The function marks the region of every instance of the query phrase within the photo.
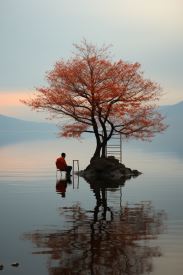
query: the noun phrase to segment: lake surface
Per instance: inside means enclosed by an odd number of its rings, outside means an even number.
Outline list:
[[[140,170],[143,174],[138,177],[127,180],[113,186],[87,182],[83,179],[76,176],[72,177],[70,183],[59,180],[60,174],[56,177],[55,160],[64,151],[67,155],[66,160],[68,165],[72,165],[72,159],[79,159],[80,169],[84,169],[88,165],[95,148],[95,139],[87,138],[81,143],[75,140],[56,139],[52,133],[40,133],[0,132],[0,264],[5,265],[2,274],[87,274],[167,274],[183,275],[183,210],[183,156],[176,151],[162,149],[155,150],[152,145],[148,151],[142,144],[134,146],[123,143],[123,163],[128,167]],[[10,265],[15,262],[19,262],[18,268]]]

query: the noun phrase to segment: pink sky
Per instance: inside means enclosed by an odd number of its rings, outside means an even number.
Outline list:
[[[37,111],[31,111],[31,108],[30,108],[25,105],[21,103],[19,99],[25,99],[29,98],[29,94],[32,98],[34,97],[33,92],[34,91],[27,90],[23,91],[19,91],[21,92],[15,91],[1,91],[0,94],[0,114],[7,116],[16,118],[29,121],[46,122],[54,122],[46,120],[46,117],[48,117],[48,113],[42,112],[37,113]],[[54,121],[55,124],[58,121]]]
[[[37,94],[36,93],[36,92],[28,90],[18,92],[11,90],[13,91],[1,91],[0,94],[0,106],[8,106],[6,107],[15,106],[23,106],[25,105],[21,103],[19,99],[28,99],[30,94],[31,97],[34,97],[33,93]],[[181,91],[173,91],[175,92],[168,91],[164,97],[159,101],[159,105],[172,105],[178,103],[183,100],[183,92]],[[0,113],[2,114],[1,111]]]
[[[30,92],[29,91],[19,92],[10,92],[12,91],[8,92],[6,90],[3,94],[3,92],[0,93],[0,106],[20,106],[24,105],[18,100],[20,99],[24,99],[28,98],[28,94],[30,94]]]
[[[58,121],[51,121],[45,119],[50,116],[48,115],[50,114],[43,112],[31,111],[31,109],[20,102],[19,99],[26,99],[30,96],[33,97],[33,95],[34,91],[30,90],[26,89],[28,90],[14,91],[16,90],[8,91],[1,91],[0,94],[0,114],[7,116],[25,120],[30,121],[45,122],[49,122],[58,123]],[[159,105],[172,105],[177,103],[183,100],[182,91],[178,91],[174,92],[169,91],[164,97],[164,98],[159,101]]]

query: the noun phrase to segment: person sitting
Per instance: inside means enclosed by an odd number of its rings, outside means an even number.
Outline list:
[[[67,176],[71,176],[71,173],[70,175],[72,168],[72,166],[68,166],[65,160],[66,154],[64,153],[62,153],[60,158],[57,158],[56,163],[57,168],[61,170],[66,171]]]

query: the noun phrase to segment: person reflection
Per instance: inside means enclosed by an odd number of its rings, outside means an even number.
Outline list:
[[[107,198],[105,186],[99,186],[94,188],[94,192],[96,197],[96,205],[93,211],[87,211],[81,207],[81,204],[77,203],[71,207],[62,207],[58,209],[60,215],[69,221],[67,229],[59,230],[34,231],[27,234],[23,234],[20,238],[22,240],[29,240],[38,247],[40,251],[31,254],[47,254],[47,267],[50,275],[65,274],[127,274],[131,275],[146,274],[153,271],[153,257],[160,257],[162,254],[159,247],[148,246],[148,240],[157,239],[159,234],[163,234],[166,228],[163,221],[168,217],[163,211],[155,211],[151,202],[142,202],[138,204],[127,204],[116,208],[107,206]]]
[[[65,198],[66,195],[67,183],[70,184],[72,183],[70,178],[68,178],[64,180],[62,179],[58,180],[56,183],[56,192],[59,194],[61,194],[61,197]]]

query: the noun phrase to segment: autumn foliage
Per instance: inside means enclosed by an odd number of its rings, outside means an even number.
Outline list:
[[[107,47],[103,45],[102,49],[89,43],[84,39],[81,46],[74,44],[76,51],[74,57],[66,61],[63,59],[55,63],[53,70],[46,72],[46,81],[50,84],[46,87],[35,88],[40,94],[34,99],[20,101],[34,109],[48,111],[51,119],[55,118],[60,119],[64,118],[68,119],[66,123],[60,127],[59,137],[73,137],[80,138],[83,132],[95,133],[97,144],[94,157],[100,156],[101,150],[103,158],[105,155],[105,146],[112,135],[122,134],[122,139],[129,140],[133,138],[149,141],[155,134],[163,131],[169,126],[163,125],[162,120],[164,119],[158,111],[157,106],[154,102],[159,100],[162,95],[162,89],[157,83],[153,82],[149,79],[145,79],[143,73],[140,69],[141,65],[138,63],[132,64],[131,62],[120,60],[117,62],[113,62]]]

